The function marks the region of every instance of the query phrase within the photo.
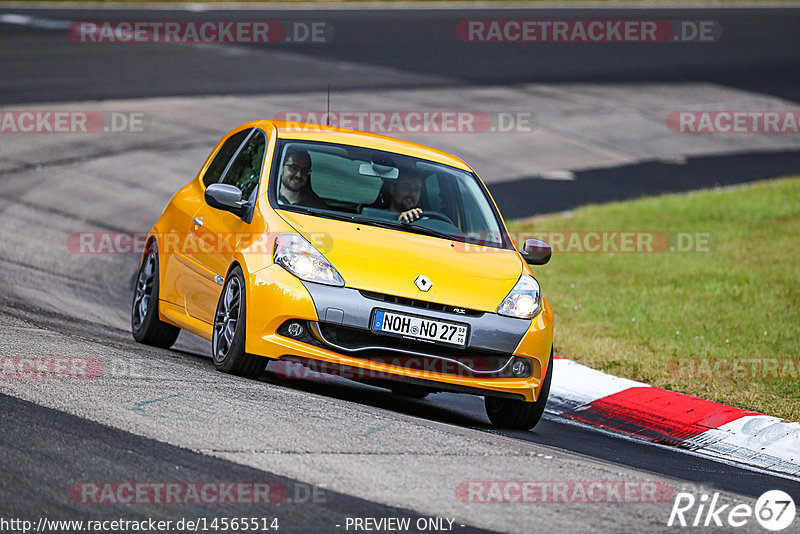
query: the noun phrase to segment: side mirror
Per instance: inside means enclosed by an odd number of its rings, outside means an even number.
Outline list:
[[[241,216],[246,212],[249,206],[247,202],[241,200],[242,192],[238,187],[228,184],[211,184],[205,191],[204,197],[207,204],[211,207],[232,212],[237,215]]]
[[[534,238],[527,238],[521,251],[520,252],[527,263],[533,265],[543,265],[549,262],[552,254],[552,250],[549,244],[541,240]]]

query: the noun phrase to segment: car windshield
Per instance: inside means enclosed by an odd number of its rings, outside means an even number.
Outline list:
[[[274,172],[278,175],[272,194],[279,208],[301,211],[318,216],[341,219],[492,247],[507,248],[508,241],[485,191],[474,174],[449,166],[408,156],[359,147],[327,143],[283,140],[278,147],[278,164]],[[400,213],[417,208],[422,210],[420,218],[409,224],[400,221]]]

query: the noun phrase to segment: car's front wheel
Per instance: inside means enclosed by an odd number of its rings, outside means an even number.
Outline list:
[[[213,328],[212,347],[214,364],[219,371],[250,378],[256,378],[266,368],[266,359],[245,353],[246,319],[246,302],[245,279],[241,268],[237,265],[231,271],[224,284],[216,310]]]
[[[533,428],[542,417],[548,397],[552,379],[553,359],[553,353],[552,348],[547,371],[540,391],[539,398],[534,402],[526,402],[513,399],[498,398],[486,396],[485,401],[486,412],[491,422],[496,426],[507,428],[528,430]]]
[[[160,320],[158,314],[159,290],[159,258],[157,246],[154,241],[148,248],[137,275],[134,291],[131,313],[131,323],[132,335],[137,342],[163,348],[168,348],[172,346],[180,333],[180,329]]]

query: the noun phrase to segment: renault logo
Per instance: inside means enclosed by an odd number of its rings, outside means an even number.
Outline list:
[[[415,278],[414,282],[418,289],[422,291],[426,292],[434,285],[425,275],[420,275]]]

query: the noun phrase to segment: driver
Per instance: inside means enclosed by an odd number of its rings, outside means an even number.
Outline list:
[[[393,212],[399,214],[398,221],[405,223],[410,223],[420,218],[424,211],[418,206],[422,192],[423,181],[421,176],[414,171],[409,169],[401,169],[400,174],[397,179],[392,181],[389,186],[389,192],[390,196],[388,209]]]

